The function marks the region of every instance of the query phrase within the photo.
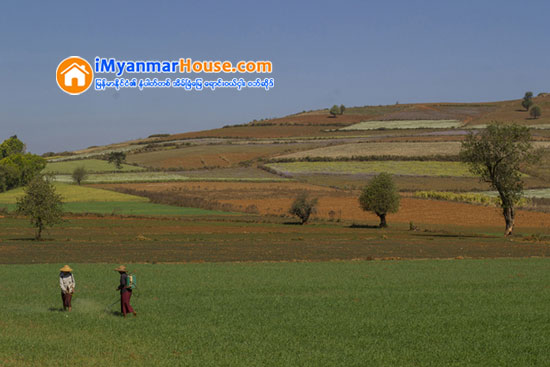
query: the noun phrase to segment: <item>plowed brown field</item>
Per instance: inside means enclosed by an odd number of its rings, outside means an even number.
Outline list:
[[[300,191],[308,191],[312,197],[319,198],[317,214],[313,217],[327,219],[356,221],[362,223],[376,224],[378,219],[374,214],[363,212],[358,203],[359,191],[349,191],[293,182],[271,183],[181,182],[176,183],[124,184],[95,185],[104,189],[125,188],[158,192],[181,192],[187,195],[195,195],[210,200],[231,204],[235,210],[242,210],[251,206],[256,206],[260,214],[275,215],[286,215],[293,199]],[[425,200],[402,197],[399,213],[388,215],[388,222],[407,223],[411,221],[417,224],[433,224],[467,226],[503,226],[503,218],[499,208],[478,206],[461,203],[443,201]],[[516,227],[550,227],[550,214],[518,210],[516,217]]]

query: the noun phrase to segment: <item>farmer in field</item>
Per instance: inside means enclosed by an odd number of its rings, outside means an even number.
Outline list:
[[[60,269],[59,279],[61,290],[61,296],[63,304],[63,309],[70,312],[72,309],[71,301],[75,288],[75,282],[74,277],[72,273],[72,269],[67,265],[66,265]]]
[[[130,303],[130,299],[132,294],[132,290],[129,285],[128,278],[128,271],[124,265],[120,265],[119,267],[114,270],[119,272],[120,276],[120,284],[116,290],[120,290],[121,300],[121,312],[125,318],[127,313],[131,313],[135,316],[138,316],[132,307],[131,307]]]

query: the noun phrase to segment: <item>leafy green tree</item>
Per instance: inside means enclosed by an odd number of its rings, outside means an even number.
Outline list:
[[[341,114],[341,111],[339,106],[335,105],[333,105],[331,109],[329,111],[332,117],[336,117],[337,115]]]
[[[532,117],[536,119],[541,116],[541,107],[537,105],[533,105],[535,106],[532,106],[529,112]]]
[[[532,99],[524,99],[522,102],[522,107],[523,107],[528,111],[533,104],[533,103]]]
[[[46,167],[46,160],[40,156],[29,153],[21,154],[23,153],[16,153],[8,156],[0,161],[0,166],[9,167],[12,172],[19,171],[19,178],[17,183],[14,187],[26,185],[41,171]]]
[[[0,144],[0,160],[14,154],[23,154],[25,151],[25,146],[22,141],[17,138],[17,135],[14,135]]]
[[[522,103],[522,107],[524,107],[528,112],[529,108],[533,105],[532,96],[533,98],[533,93],[529,91],[527,92],[526,92],[524,96],[521,105]]]
[[[363,190],[359,198],[359,204],[364,211],[374,212],[380,219],[379,228],[387,227],[386,216],[389,213],[394,213],[398,211],[399,207],[400,197],[391,175],[385,172],[373,177]]]
[[[0,165],[0,192],[3,192],[19,186],[20,182],[21,176],[20,170],[14,166],[10,166]]]
[[[82,181],[83,181],[87,178],[88,174],[88,172],[84,166],[80,166],[80,167],[75,168],[72,174],[73,181],[80,185]]]
[[[505,221],[505,235],[508,236],[512,234],[515,216],[515,207],[523,195],[523,184],[520,169],[520,164],[537,161],[537,155],[530,141],[531,137],[527,127],[515,124],[507,125],[492,123],[484,130],[478,134],[470,133],[462,144],[460,155],[461,160],[469,165],[470,171],[476,175],[480,176],[481,181],[489,183],[493,189],[497,191],[500,199],[500,203]]]
[[[296,198],[292,204],[291,208],[289,209],[289,213],[296,216],[301,220],[301,225],[305,224],[308,220],[311,214],[316,213],[316,206],[319,199],[315,198],[309,199],[309,196],[307,192],[301,192]]]
[[[122,164],[126,159],[126,154],[123,152],[110,152],[108,156],[108,162],[110,163],[114,163],[117,169],[121,169],[122,168]]]
[[[50,227],[61,222],[63,213],[62,204],[62,197],[56,193],[55,188],[49,179],[41,175],[36,175],[29,183],[25,189],[25,195],[17,199],[17,212],[23,215],[30,217],[30,222],[36,229],[36,240],[41,240],[41,236],[43,229]]]
[[[343,104],[339,106],[340,110],[340,115],[343,115],[346,108]]]

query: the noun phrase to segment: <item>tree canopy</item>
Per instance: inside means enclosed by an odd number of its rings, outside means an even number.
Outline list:
[[[80,185],[82,181],[84,181],[88,176],[88,172],[84,166],[79,166],[74,169],[72,175],[73,181]]]
[[[527,91],[524,96],[521,105],[522,103],[522,107],[523,107],[528,111],[533,104],[532,98],[533,96],[533,92]]]
[[[31,181],[33,177],[45,168],[46,162],[44,158],[30,153],[25,153],[25,145],[14,135],[0,144],[0,192],[25,185]]]
[[[541,107],[537,105],[535,105],[531,107],[530,111],[530,115],[534,118],[536,119],[542,115]]]
[[[339,106],[337,105],[333,105],[329,111],[332,117],[336,117],[336,115],[340,115],[341,114],[341,110]]]
[[[25,151],[25,146],[22,141],[17,138],[17,134],[5,140],[5,141],[0,144],[0,160],[14,154],[23,154]]]
[[[400,197],[391,175],[387,173],[383,172],[371,179],[367,185],[364,188],[359,198],[360,207],[364,210],[374,212],[380,219],[379,227],[387,227],[386,216],[389,213],[394,213],[398,211],[399,207]]]
[[[17,199],[17,212],[23,215],[30,217],[30,222],[36,229],[36,239],[40,240],[43,229],[52,226],[61,222],[63,213],[61,196],[57,194],[55,188],[49,179],[41,175],[36,175],[29,183],[25,190],[25,195]]]
[[[126,159],[126,154],[123,152],[110,152],[108,156],[108,161],[109,163],[113,163],[117,169],[121,169],[122,168],[122,164]]]
[[[520,168],[522,163],[536,160],[537,156],[530,141],[531,137],[527,127],[514,124],[508,125],[492,123],[484,130],[477,134],[471,132],[463,142],[460,154],[461,160],[469,165],[470,171],[474,174],[480,176],[481,180],[490,184],[492,188],[498,192],[506,224],[505,232],[507,236],[512,234],[515,215],[515,206],[523,194],[523,183]]]

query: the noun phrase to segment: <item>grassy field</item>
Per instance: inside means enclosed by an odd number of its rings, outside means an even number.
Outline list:
[[[111,191],[88,187],[55,182],[54,185],[57,193],[61,195],[64,202],[142,202],[146,202],[149,200],[142,197],[124,194]],[[18,197],[24,195],[24,188],[18,188],[0,194],[0,204],[15,204]]]
[[[149,216],[162,215],[176,216],[183,215],[208,215],[229,214],[226,212],[157,204],[149,202],[149,199],[144,197],[126,194],[104,189],[58,183],[55,183],[56,190],[63,198],[63,205],[64,211],[74,213],[88,213],[105,214],[128,215],[145,215]],[[18,188],[4,193],[0,193],[0,208],[5,208],[9,211],[15,210],[16,199],[24,194],[23,188]]]
[[[297,174],[321,173],[342,174],[377,174],[383,172],[398,175],[429,176],[474,177],[468,170],[467,166],[459,162],[419,161],[369,161],[355,162],[301,162],[279,163],[270,163],[267,166],[279,172],[290,175]]]
[[[66,174],[72,174],[75,168],[80,167],[84,167],[89,172],[97,173],[100,172],[107,172],[118,171],[122,172],[143,171],[145,168],[125,164],[124,163],[119,171],[115,166],[115,165],[104,160],[94,159],[81,159],[83,160],[78,160],[58,162],[51,162],[47,163],[46,167],[43,171],[43,173]]]
[[[344,131],[357,130],[366,130],[389,129],[417,129],[421,128],[434,129],[445,129],[456,128],[462,126],[462,122],[458,120],[400,120],[394,121],[384,120],[378,121],[373,120],[362,122],[339,129]]]
[[[74,203],[68,203],[64,204],[64,210],[73,213],[90,213],[114,215],[159,216],[194,216],[217,215],[222,215],[235,214],[221,211],[206,210],[198,208],[193,208],[181,207],[145,202],[113,202]]]
[[[113,271],[115,264],[72,264],[77,285],[72,313],[61,312],[57,275],[62,264],[0,267],[3,296],[0,301],[0,318],[4,332],[0,334],[0,363],[4,366],[57,366],[61,357],[66,364],[81,366],[110,366],[128,364],[135,366],[251,366],[255,365],[290,366],[482,366],[529,366],[550,364],[547,341],[550,336],[547,307],[550,301],[547,270],[550,263],[548,259],[496,260],[305,263],[148,265],[138,264],[129,266],[137,274],[139,286],[131,300],[139,316],[125,320],[117,315],[117,296],[118,274]]]
[[[63,211],[70,213],[77,213],[82,214],[87,213],[105,215],[145,216],[188,216],[225,215],[231,215],[236,213],[231,213],[222,211],[208,210],[197,208],[182,207],[145,202],[122,202],[110,201],[108,202],[68,202],[63,204]],[[0,208],[4,208],[10,212],[16,209],[15,204],[4,203],[0,203]],[[139,198],[146,200],[146,198]]]

